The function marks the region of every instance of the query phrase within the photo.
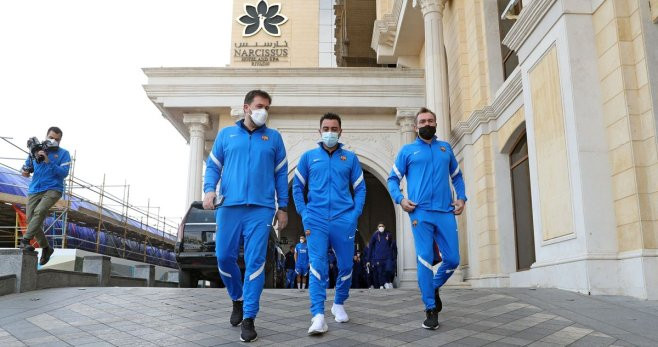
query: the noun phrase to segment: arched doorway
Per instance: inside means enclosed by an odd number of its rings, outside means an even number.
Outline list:
[[[366,200],[362,214],[359,219],[357,228],[358,232],[355,238],[355,245],[357,249],[362,250],[369,241],[378,223],[383,222],[388,230],[396,237],[396,218],[394,206],[386,187],[378,178],[364,168],[364,179],[366,183]],[[285,253],[289,249],[290,245],[294,245],[298,242],[298,238],[304,231],[300,216],[297,214],[292,194],[292,181],[289,186],[289,194],[290,198],[288,210],[288,214],[289,220],[288,225],[279,235],[282,247]]]
[[[511,151],[510,158],[510,165],[512,186],[514,217],[515,230],[517,270],[528,270],[535,260],[534,230],[533,225],[528,155],[527,137],[525,133]]]

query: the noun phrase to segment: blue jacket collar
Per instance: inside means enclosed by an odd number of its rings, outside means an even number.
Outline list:
[[[241,119],[237,121],[236,124],[238,126],[247,132],[250,133],[260,132],[265,130],[267,128],[266,125],[263,125],[251,131],[244,125],[244,119]]]
[[[415,143],[420,144],[427,144],[426,142],[422,140],[418,135],[415,142]],[[439,142],[436,136],[433,136],[431,143],[432,144],[438,143]]]
[[[337,152],[343,149],[343,144],[339,142],[338,145],[338,146],[335,151],[330,153],[324,148],[323,143],[322,141],[317,142],[317,143],[320,149],[326,152],[331,155],[332,154]]]

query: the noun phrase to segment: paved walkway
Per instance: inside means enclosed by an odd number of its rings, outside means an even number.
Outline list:
[[[444,289],[442,293],[445,309],[439,316],[441,328],[433,332],[419,327],[424,316],[418,290],[354,290],[347,306],[351,319],[349,323],[337,324],[330,319],[329,332],[321,337],[308,337],[306,332],[310,322],[308,294],[293,290],[266,290],[262,295],[260,315],[255,322],[260,339],[250,346],[278,345],[285,346],[328,345],[339,346],[440,346],[512,346],[516,345],[549,346],[565,345],[578,346],[630,346],[635,345],[658,346],[658,302],[619,297],[585,296],[557,290],[505,289]],[[189,346],[244,345],[238,342],[240,329],[231,327],[228,322],[231,304],[224,289],[108,288],[61,288],[0,297],[0,346],[42,345],[47,346]]]

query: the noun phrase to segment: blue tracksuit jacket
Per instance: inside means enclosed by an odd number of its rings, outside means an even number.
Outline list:
[[[69,152],[60,147],[55,150],[48,151],[47,153],[50,163],[46,163],[44,162],[38,163],[29,157],[25,160],[25,166],[32,167],[35,169],[28,189],[28,195],[37,194],[49,190],[55,190],[61,192],[64,190],[64,178],[68,175],[71,164],[71,158]]]
[[[287,207],[288,201],[288,184],[287,180],[288,166],[285,148],[281,135],[275,130],[263,126],[250,133],[243,125],[242,119],[233,126],[222,129],[217,136],[208,160],[205,174],[204,193],[215,191],[221,178],[221,189],[220,194],[226,197],[222,206],[252,205],[275,208],[275,191],[279,207]]]
[[[450,212],[454,210],[452,194],[450,187],[451,180],[459,199],[466,201],[465,187],[462,175],[451,147],[447,142],[439,141],[435,137],[429,145],[419,138],[412,143],[403,146],[399,152],[388,180],[388,189],[396,204],[399,204],[404,197],[399,188],[402,177],[407,176],[408,199],[417,204],[417,209],[428,211]]]

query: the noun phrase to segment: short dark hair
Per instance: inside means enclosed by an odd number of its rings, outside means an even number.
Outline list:
[[[429,109],[425,107],[421,107],[417,113],[416,114],[414,124],[416,124],[417,126],[418,117],[420,114],[425,113],[429,113],[433,115],[435,123],[437,120],[437,118],[435,113]]]
[[[289,245],[291,246],[288,248],[292,249],[296,247],[294,245]]]
[[[302,237],[306,238],[307,237],[303,234],[301,234],[300,237]]]
[[[61,136],[63,136],[63,132],[62,131],[59,127],[53,126],[48,129],[47,134],[51,132],[51,131]]]
[[[245,96],[244,100],[244,104],[251,104],[256,96],[257,96],[268,99],[270,104],[272,103],[272,99],[270,95],[266,92],[261,90],[250,90]]]
[[[326,113],[321,117],[320,122],[320,126],[322,126],[322,122],[326,119],[333,120],[337,120],[339,124],[339,127],[342,127],[340,115],[333,113],[328,112],[330,113]]]

